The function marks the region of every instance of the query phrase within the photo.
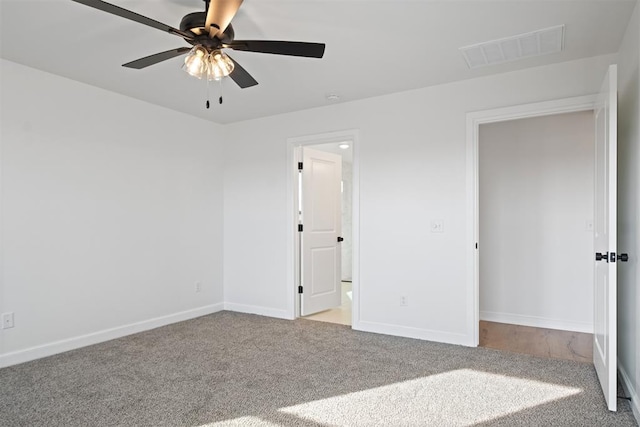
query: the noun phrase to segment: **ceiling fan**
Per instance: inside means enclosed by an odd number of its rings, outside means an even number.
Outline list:
[[[209,80],[220,80],[228,75],[241,89],[259,84],[245,69],[223,52],[224,49],[313,58],[323,58],[325,44],[290,41],[234,40],[235,35],[231,22],[244,0],[205,0],[205,11],[189,13],[182,18],[179,29],[175,28],[115,5],[99,0],[71,0],[160,30],[180,37],[194,47],[181,47],[141,58],[122,65],[128,68],[141,69],[187,53],[183,69],[192,76]]]

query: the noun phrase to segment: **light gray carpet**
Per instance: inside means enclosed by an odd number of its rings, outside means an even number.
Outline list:
[[[519,426],[636,426],[627,401],[619,400],[619,413],[607,411],[592,365],[545,359],[478,348],[470,348],[352,331],[349,327],[305,320],[288,321],[230,312],[222,312],[51,357],[0,370],[0,425],[5,426],[297,426],[314,427],[342,425],[361,426]]]

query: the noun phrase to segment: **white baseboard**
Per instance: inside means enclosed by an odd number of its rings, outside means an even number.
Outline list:
[[[631,398],[630,402],[634,416],[638,424],[640,425],[640,403],[639,399],[638,392],[634,386],[633,382],[627,373],[619,359],[618,361],[618,371],[625,394],[627,396]]]
[[[294,320],[286,310],[280,310],[267,307],[257,306],[224,302],[224,310],[237,312],[251,314],[255,314],[264,316],[289,320]]]
[[[217,312],[223,310],[223,304],[219,303],[151,319],[75,337],[17,351],[0,355],[0,368],[9,366],[57,354],[106,341],[149,330],[159,327],[199,317]]]
[[[473,339],[465,334],[461,334],[403,326],[397,325],[366,321],[361,320],[352,324],[352,329],[360,331],[418,339],[437,342],[460,345],[467,346],[473,346]]]
[[[480,311],[480,320],[518,325],[535,327],[587,333],[593,333],[593,324],[584,322],[580,322],[556,319],[508,313],[484,311]]]

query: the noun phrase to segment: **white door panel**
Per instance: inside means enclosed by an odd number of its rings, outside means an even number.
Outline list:
[[[323,152],[308,148],[303,148],[302,191],[302,217],[303,229],[301,246],[302,250],[301,259],[302,280],[301,315],[305,316],[321,311],[341,306],[341,250],[338,238],[341,234],[341,159],[339,155]]]
[[[312,287],[308,291],[314,296],[318,296],[336,291],[335,274],[336,267],[335,263],[337,248],[333,247],[320,247],[311,249],[310,274]]]
[[[616,323],[617,309],[616,251],[617,215],[616,208],[617,156],[617,65],[611,65],[601,87],[595,111],[596,139],[595,143],[594,246],[596,253],[594,280],[594,330],[593,361],[609,410],[616,411],[617,387],[617,327]]]

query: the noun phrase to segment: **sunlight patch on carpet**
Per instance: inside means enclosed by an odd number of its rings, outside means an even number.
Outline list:
[[[319,423],[333,425],[384,425],[392,420],[395,425],[418,425],[428,420],[431,425],[469,426],[519,412],[523,410],[581,393],[581,389],[574,388],[531,380],[464,369],[434,375],[417,379],[305,403],[280,409],[282,412]]]
[[[252,426],[261,427],[282,427],[282,425],[278,423],[274,423],[266,421],[258,417],[250,416],[245,416],[238,418],[227,420],[206,424],[204,424],[198,427],[254,427]]]

